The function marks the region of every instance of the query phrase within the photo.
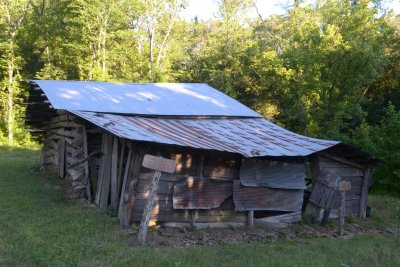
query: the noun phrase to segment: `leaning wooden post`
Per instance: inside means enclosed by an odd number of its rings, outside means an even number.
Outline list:
[[[169,173],[173,173],[175,171],[176,163],[174,160],[171,160],[146,154],[144,157],[142,165],[144,167],[155,170],[152,180],[150,189],[146,204],[144,209],[141,222],[139,227],[138,238],[140,244],[145,246],[146,237],[152,209],[157,191],[158,185],[161,175],[161,171]]]
[[[254,212],[253,210],[249,210],[247,213],[247,227],[249,228],[253,228],[254,226]]]
[[[346,191],[350,190],[351,188],[351,183],[349,182],[341,181],[343,182],[339,182],[339,188],[341,196],[341,204],[339,208],[339,235],[343,235],[344,231],[345,212],[345,205]]]

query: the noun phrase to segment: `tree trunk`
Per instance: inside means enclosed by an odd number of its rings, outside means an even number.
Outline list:
[[[153,29],[149,29],[149,82],[152,82],[153,80],[153,75],[152,71],[153,65],[153,55],[154,37],[154,31]]]
[[[8,76],[7,92],[8,90],[7,109],[8,113],[7,116],[8,140],[9,144],[13,144],[13,121],[14,123],[13,117],[14,109],[13,111],[14,84],[14,56],[13,51],[14,45],[13,38],[10,38],[9,43],[8,65],[8,70],[7,68]],[[10,36],[13,37],[13,35]]]

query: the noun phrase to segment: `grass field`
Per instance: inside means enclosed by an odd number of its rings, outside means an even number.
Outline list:
[[[118,228],[116,220],[89,208],[78,205],[64,195],[64,190],[57,185],[58,181],[53,177],[44,175],[36,171],[38,151],[32,150],[0,148],[0,266],[248,266],[400,266],[400,245],[397,235],[362,235],[349,240],[310,239],[292,240],[283,237],[275,241],[266,241],[261,243],[236,245],[223,243],[216,246],[183,248],[139,248],[128,245],[133,237]],[[396,208],[394,202],[400,201],[392,198],[375,196],[371,199],[377,208],[373,213],[376,225],[393,226],[397,223],[394,212]]]

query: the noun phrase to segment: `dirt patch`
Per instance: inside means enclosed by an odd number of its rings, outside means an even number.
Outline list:
[[[342,237],[338,235],[336,222],[332,222],[331,225],[324,227],[317,225],[294,224],[287,228],[283,229],[276,229],[257,227],[252,229],[244,228],[211,228],[203,229],[162,227],[156,226],[149,228],[147,239],[146,243],[150,246],[159,247],[157,246],[179,247],[202,246],[210,246],[223,243],[233,244],[244,243],[266,242],[268,241],[272,242],[281,237],[292,239],[296,239],[299,243],[308,238],[348,239],[364,234],[396,234],[398,230],[395,228],[385,228],[371,227],[371,221],[367,220],[359,224],[355,223],[345,225],[345,233]],[[138,245],[136,238],[136,231],[131,231],[131,244],[135,246]]]

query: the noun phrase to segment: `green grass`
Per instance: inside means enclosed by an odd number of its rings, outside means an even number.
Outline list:
[[[273,241],[269,240],[261,243],[236,245],[228,244],[206,247],[176,248],[139,248],[128,244],[133,237],[118,228],[116,220],[94,210],[76,204],[76,202],[65,197],[63,190],[53,186],[60,182],[51,176],[38,173],[35,168],[39,152],[34,150],[0,148],[0,266],[367,266],[400,266],[400,246],[396,235],[367,235],[348,240],[309,239],[293,240],[283,238]],[[380,207],[372,214],[382,219],[376,221],[380,225],[393,225],[397,219],[384,210],[394,201],[389,198],[378,196],[370,199]]]

